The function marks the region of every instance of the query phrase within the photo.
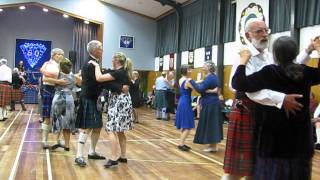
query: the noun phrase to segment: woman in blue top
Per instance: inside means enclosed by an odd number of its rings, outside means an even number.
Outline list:
[[[189,83],[187,83],[191,73],[191,71],[187,65],[182,65],[181,68],[181,74],[182,76],[179,81],[180,95],[176,113],[176,118],[175,125],[177,129],[181,130],[181,134],[180,141],[178,148],[182,151],[187,151],[191,148],[189,146],[185,145],[185,140],[189,134],[190,130],[194,128],[194,115],[191,104],[191,91],[192,91],[191,87]]]
[[[214,63],[210,62],[206,62],[203,67],[203,71],[204,71],[206,75],[205,79],[200,83],[198,85],[195,81],[191,80],[189,81],[192,86],[197,92],[201,93],[201,106],[202,108],[200,114],[200,118],[194,139],[194,143],[201,144],[209,144],[208,148],[204,149],[205,152],[217,152],[217,144],[223,139],[222,120],[222,116],[219,98],[217,93],[208,93],[207,90],[214,89],[218,87],[218,80],[215,74],[215,70]]]

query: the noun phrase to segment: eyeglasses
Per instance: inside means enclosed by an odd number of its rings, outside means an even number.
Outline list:
[[[250,31],[256,34],[260,34],[265,33],[270,34],[271,33],[271,29],[267,28],[263,29],[258,29],[254,31]]]

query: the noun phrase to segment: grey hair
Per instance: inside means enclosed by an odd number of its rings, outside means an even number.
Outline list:
[[[215,73],[216,67],[215,69],[215,64],[212,62],[208,61],[204,63],[207,65],[207,66],[210,72],[211,73]]]
[[[91,56],[93,51],[93,50],[98,48],[103,45],[102,44],[100,41],[96,40],[91,40],[87,45],[87,51]]]
[[[63,54],[64,56],[64,51],[62,49],[58,48],[55,48],[51,50],[51,59],[54,55],[59,54]]]
[[[252,24],[258,22],[264,22],[264,21],[258,18],[250,18],[245,24],[245,31],[246,33],[250,31],[251,29]]]
[[[19,69],[15,67],[14,69],[13,67],[13,73],[19,73]]]
[[[7,59],[2,58],[0,61],[1,66],[3,64],[7,64]]]

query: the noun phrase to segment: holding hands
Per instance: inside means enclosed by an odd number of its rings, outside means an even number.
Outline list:
[[[239,53],[240,55],[240,64],[242,65],[246,65],[251,57],[251,55],[250,51],[246,48],[241,48]]]

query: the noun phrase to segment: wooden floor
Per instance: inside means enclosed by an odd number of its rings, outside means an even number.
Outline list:
[[[203,146],[191,143],[195,132],[193,131],[187,142],[192,148],[191,152],[182,152],[177,149],[177,144],[180,133],[175,129],[173,121],[166,122],[155,120],[153,111],[149,109],[139,109],[140,119],[140,123],[135,125],[135,129],[127,133],[127,150],[128,164],[121,164],[114,168],[106,169],[102,166],[106,161],[92,160],[88,161],[88,166],[84,168],[80,168],[74,164],[75,155],[77,143],[77,135],[72,136],[71,150],[65,153],[61,148],[54,151],[42,150],[41,145],[41,127],[38,121],[39,117],[36,106],[30,104],[26,112],[21,111],[10,112],[8,121],[0,122],[0,180],[9,179],[21,179],[25,180],[44,179],[66,180],[79,179],[87,180],[88,179],[144,179],[148,180],[155,179],[169,179],[212,180],[219,179],[224,174],[222,169],[225,145],[225,140],[219,144],[219,152],[215,153],[206,153],[202,151]],[[97,151],[110,158],[110,144],[107,139],[107,133],[103,130],[97,146]],[[320,152],[316,152],[313,162],[312,180],[320,179]],[[51,145],[55,143],[55,136],[50,133],[49,138]],[[87,152],[90,139],[88,137],[85,152]],[[224,129],[226,136],[226,125]]]

